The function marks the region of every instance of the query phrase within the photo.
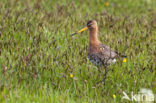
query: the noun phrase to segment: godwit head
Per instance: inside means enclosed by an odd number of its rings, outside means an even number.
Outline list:
[[[87,27],[90,29],[88,30],[93,30],[98,29],[97,23],[96,20],[91,20],[87,22]]]
[[[72,36],[76,34],[78,34],[88,29],[90,30],[88,31],[92,31],[96,32],[97,35],[98,29],[97,22],[95,20],[91,20],[87,22],[87,26],[76,32],[70,35]]]

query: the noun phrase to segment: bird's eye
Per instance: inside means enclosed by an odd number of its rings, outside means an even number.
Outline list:
[[[92,23],[88,24],[88,27],[91,27],[92,25]]]

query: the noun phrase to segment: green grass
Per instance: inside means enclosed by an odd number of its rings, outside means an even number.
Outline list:
[[[124,91],[130,96],[131,92],[138,93],[140,88],[150,88],[156,95],[156,5],[156,0],[89,0],[81,0],[77,1],[71,0],[0,0],[0,77],[0,103],[43,103],[47,102],[52,103],[95,103],[99,102],[108,103],[113,103],[130,102],[126,100],[122,101],[123,91]],[[102,42],[120,52],[127,55],[127,62],[123,63],[119,62],[107,68],[110,70],[106,81],[106,85],[104,86],[103,82],[97,83],[103,79],[104,68],[99,68],[91,64],[87,58],[88,38],[88,30],[71,38],[70,34],[86,26],[87,21],[92,19],[97,20],[99,28],[99,37]],[[75,76],[73,78],[69,77],[71,73]],[[108,7],[104,4],[107,2],[110,3]],[[117,95],[115,100],[112,95]],[[101,69],[102,72],[98,71]]]

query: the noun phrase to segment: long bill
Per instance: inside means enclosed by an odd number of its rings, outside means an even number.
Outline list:
[[[80,30],[70,35],[72,36],[76,34],[78,34],[88,29],[88,27],[85,27]]]

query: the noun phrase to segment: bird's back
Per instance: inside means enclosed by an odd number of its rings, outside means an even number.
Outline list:
[[[114,64],[116,61],[116,57],[119,55],[109,47],[103,44],[100,44],[95,47],[93,47],[89,46],[88,53],[88,57],[91,62],[96,65],[101,66],[106,66],[112,64]]]

